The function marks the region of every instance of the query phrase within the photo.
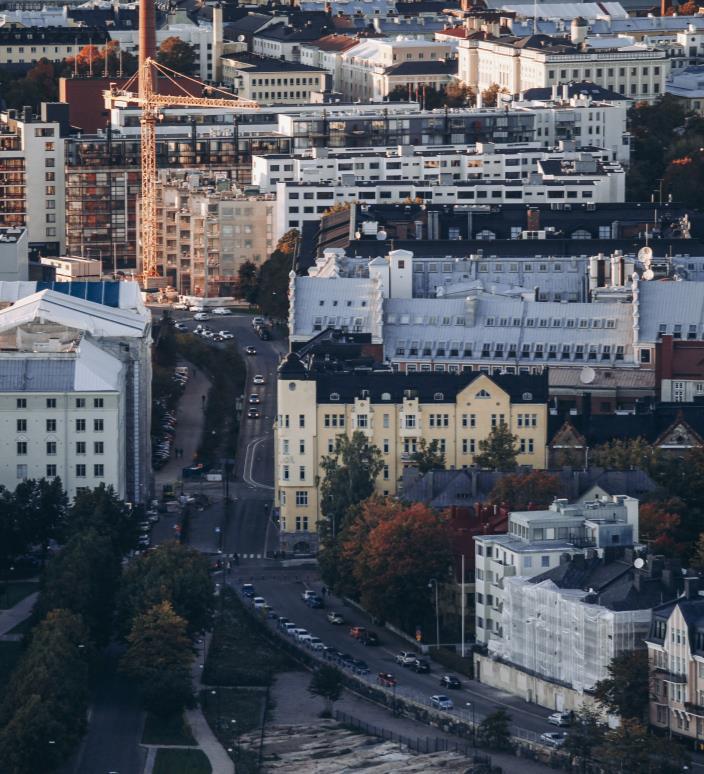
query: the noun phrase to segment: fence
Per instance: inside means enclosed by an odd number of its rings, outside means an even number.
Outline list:
[[[479,752],[472,746],[461,742],[438,737],[408,737],[394,732],[385,728],[373,725],[340,711],[336,710],[334,714],[336,720],[345,725],[369,735],[399,744],[417,753],[427,754],[438,752],[453,752],[471,759],[473,763],[491,765],[491,757]]]

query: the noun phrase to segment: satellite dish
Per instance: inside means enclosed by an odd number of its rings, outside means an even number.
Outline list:
[[[596,373],[594,369],[590,366],[586,366],[581,370],[580,377],[580,382],[584,384],[591,384],[596,377]]]
[[[654,279],[655,275],[654,271],[652,269],[648,269],[643,272],[642,279],[646,281],[649,281]]]
[[[644,263],[648,263],[652,260],[653,256],[653,251],[651,247],[645,246],[638,251],[637,256],[640,261]]]
[[[635,559],[634,563],[634,567],[637,569],[641,569],[645,566],[645,562],[643,558],[639,557]]]
[[[237,41],[240,42],[245,42],[246,40],[245,36],[241,34],[239,36],[238,34]]]
[[[383,230],[379,230],[376,235],[376,239],[380,241],[383,241],[387,239],[387,232]]]

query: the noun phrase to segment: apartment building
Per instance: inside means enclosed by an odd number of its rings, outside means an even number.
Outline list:
[[[562,555],[582,553],[585,548],[633,545],[638,539],[638,500],[629,497],[618,496],[590,503],[569,504],[567,500],[557,500],[546,510],[510,513],[507,534],[475,536],[476,636],[477,642],[486,645],[492,640],[501,640],[509,634],[504,630],[514,626],[514,621],[503,613],[508,593],[505,580],[515,577],[525,580],[560,565]]]
[[[65,247],[64,148],[68,131],[67,106],[59,103],[43,103],[40,117],[35,115],[29,107],[21,111],[10,110],[0,113],[0,227],[25,227],[27,231],[30,254],[59,255]]]
[[[28,280],[28,237],[26,228],[17,227],[5,228],[0,227],[0,281],[19,281]]]
[[[402,375],[387,370],[358,372],[338,363],[342,371],[317,366],[308,368],[296,354],[290,353],[279,368],[277,391],[278,414],[275,426],[275,502],[279,511],[282,536],[288,551],[301,541],[315,546],[318,521],[320,517],[319,476],[321,458],[333,452],[337,435],[361,431],[382,453],[383,467],[376,484],[378,493],[394,495],[404,468],[409,464],[421,438],[429,442],[437,439],[447,467],[461,468],[472,464],[479,451],[479,441],[487,437],[494,427],[505,424],[520,438],[519,464],[544,468],[547,419],[547,379],[543,376],[490,376],[478,373]]]
[[[171,175],[160,182],[157,188],[158,202],[157,209],[160,225],[157,242],[162,275],[183,295],[213,296],[228,295],[236,283],[239,267],[248,260],[260,266],[274,249],[273,234],[273,197],[269,195],[246,194],[225,178],[216,179],[195,174]],[[207,246],[207,276],[205,270],[206,242]]]
[[[0,484],[12,490],[23,478],[60,477],[70,499],[83,487],[91,488],[103,483],[114,487],[118,497],[133,502],[144,502],[151,494],[151,458],[150,421],[151,404],[150,313],[144,308],[137,285],[132,283],[75,282],[59,293],[46,283],[6,282],[0,285],[0,338],[2,342],[0,404],[0,426],[3,430],[0,445]]]
[[[24,73],[40,60],[45,58],[52,62],[59,63],[69,57],[75,56],[83,47],[91,44],[100,47],[104,46],[111,38],[105,28],[69,26],[63,27],[36,27],[2,26],[0,30],[0,66]]]
[[[586,38],[586,27],[579,27],[571,37],[560,38],[542,34],[530,35],[520,38],[504,38],[484,40],[477,37],[460,41],[458,55],[459,64],[458,79],[476,91],[482,91],[496,84],[509,95],[518,95],[527,89],[549,87],[570,81],[590,81],[633,100],[653,101],[665,93],[665,83],[671,69],[666,48],[645,43],[636,43],[626,38]]]
[[[455,145],[449,146],[397,146],[393,148],[378,147],[335,149],[315,148],[303,153],[254,156],[252,160],[252,183],[264,191],[275,191],[277,182],[305,183],[376,181],[415,181],[433,184],[492,179],[501,180],[527,180],[532,174],[540,174],[542,162],[553,160],[572,162],[591,157],[609,164],[613,159],[613,150],[588,146],[577,148],[576,143],[562,141],[558,148],[548,151],[539,143],[518,143],[509,145],[480,142],[471,147]]]

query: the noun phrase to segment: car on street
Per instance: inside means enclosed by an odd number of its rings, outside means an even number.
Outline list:
[[[294,639],[299,640],[301,636],[303,636],[308,635],[308,631],[304,628],[294,628],[293,633]]]
[[[337,660],[340,666],[347,668],[354,668],[354,658],[349,654],[342,652],[337,652]]]
[[[255,328],[258,326],[263,325],[265,324],[265,320],[263,317],[259,316],[254,316],[251,322],[252,327]]]
[[[322,609],[324,606],[323,600],[316,595],[306,598],[306,604],[313,609]]]
[[[352,638],[361,640],[365,636],[367,631],[365,627],[361,626],[354,626],[350,628],[349,633]]]
[[[551,747],[558,748],[564,745],[566,740],[566,734],[562,732],[548,732],[541,734],[539,738],[541,743]]]
[[[223,340],[231,340],[235,338],[234,334],[233,334],[229,332],[221,332],[220,334]]]
[[[313,637],[314,636],[307,632],[304,634],[299,635],[298,634],[297,639],[300,644],[307,645],[309,644]]]
[[[401,665],[405,667],[411,667],[415,662],[417,657],[415,653],[406,651],[403,651],[395,656],[396,663]]]
[[[277,621],[277,625],[279,629],[283,629],[284,625],[291,622],[284,616],[280,616]]]
[[[423,659],[416,659],[412,667],[416,673],[424,674],[430,672],[430,665],[427,660]]]
[[[250,345],[245,348],[245,350],[246,354],[251,356],[257,354],[257,351],[255,347],[251,345]]]
[[[301,597],[305,602],[310,597],[317,596],[317,592],[315,590],[311,589],[307,589],[302,592]]]
[[[232,311],[228,308],[224,307],[217,307],[212,310],[213,315],[221,315],[223,316],[232,315]]]
[[[354,671],[358,674],[365,675],[369,673],[369,669],[368,665],[364,660],[355,658],[352,661]]]
[[[260,412],[258,409],[254,408],[249,408],[247,412],[247,417],[249,418],[256,419],[260,418]]]
[[[459,679],[452,675],[448,675],[446,674],[441,677],[440,682],[440,686],[452,689],[461,689],[461,683]]]
[[[185,324],[180,322],[175,322],[174,327],[175,329],[181,332],[187,332],[189,329]]]
[[[555,712],[550,715],[547,719],[548,723],[561,727],[566,727],[571,725],[573,721],[573,714],[570,712]]]
[[[253,378],[253,384],[258,385],[263,385],[265,384],[265,380],[264,376],[260,374],[256,374]]]
[[[340,625],[344,624],[344,618],[338,613],[332,610],[327,616],[328,622],[335,625]]]
[[[249,397],[249,403],[252,404],[260,404],[261,401],[258,393],[251,393]]]
[[[255,609],[260,609],[266,606],[266,602],[264,598],[262,597],[255,596],[252,601],[253,605]]]
[[[377,683],[384,686],[388,687],[392,687],[396,685],[397,681],[392,673],[384,672],[379,672],[377,676]]]
[[[224,340],[222,336],[221,335],[216,333],[212,335],[211,340],[215,342],[221,342]]]
[[[242,585],[241,590],[242,595],[248,598],[254,598],[256,594],[254,585],[250,583],[246,583]]]
[[[365,635],[362,637],[360,639],[363,645],[368,646],[376,646],[380,645],[380,639],[377,633],[373,631],[367,631]]]
[[[432,707],[439,709],[445,710],[449,710],[453,709],[454,705],[451,699],[445,695],[441,694],[430,696],[430,702]]]
[[[193,320],[200,321],[206,321],[210,319],[210,317],[207,313],[203,312],[197,312],[194,316]]]
[[[291,622],[286,622],[288,623],[283,624],[282,629],[287,635],[293,636],[294,632],[297,628],[295,623]]]
[[[313,636],[308,642],[308,646],[313,650],[322,651],[325,646],[320,638]]]

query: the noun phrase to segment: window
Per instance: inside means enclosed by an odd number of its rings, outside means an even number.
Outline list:
[[[54,464],[47,464],[46,467],[46,477],[48,478],[55,477],[57,474],[57,466]]]
[[[476,398],[485,399],[490,398],[491,396],[489,392],[485,389],[481,389],[475,396]]]
[[[308,505],[308,492],[304,490],[296,490],[296,506],[300,507]]]
[[[305,481],[306,475],[306,470],[305,466],[299,466],[299,480],[301,481]]]
[[[98,441],[94,442],[94,454],[99,455],[105,454],[104,453],[104,443],[101,441]]]
[[[51,433],[56,432],[56,420],[54,419],[47,419],[46,422],[46,432],[47,432]]]
[[[358,414],[357,417],[357,428],[361,429],[365,429],[369,427],[368,420],[368,414]]]
[[[86,428],[86,420],[84,419],[76,419],[76,432],[85,432]]]
[[[299,417],[299,428],[304,428],[305,426],[305,416],[304,414],[300,414]]]
[[[550,559],[549,555],[547,555],[541,557],[541,567],[546,568],[550,566]]]
[[[102,464],[95,464],[93,467],[94,477],[101,478],[104,476],[104,465]]]
[[[383,423],[383,428],[388,429],[390,425],[390,415],[388,414],[384,414],[383,416],[383,420],[382,425]]]
[[[75,473],[76,477],[83,478],[86,476],[86,465],[84,464],[77,464],[75,467]]]
[[[26,479],[28,476],[28,466],[25,464],[17,464],[16,469],[16,475],[17,479]]]
[[[390,465],[386,464],[383,467],[383,479],[385,480],[389,480],[389,466]]]
[[[27,447],[28,445],[26,441],[18,441],[16,445],[16,452],[18,456],[22,456],[27,455]]]
[[[299,443],[299,453],[301,454],[305,454],[305,440],[300,440]]]
[[[85,455],[86,453],[86,442],[82,441],[78,441],[77,443],[76,441],[76,454],[81,455]]]
[[[406,415],[404,418],[404,427],[407,429],[416,429],[416,417],[413,413],[412,415]]]
[[[289,466],[287,465],[283,465],[282,468],[282,480],[288,481],[290,477]]]
[[[27,420],[25,419],[17,419],[16,422],[16,431],[19,432],[26,432],[27,428]]]
[[[49,456],[55,456],[57,452],[57,446],[56,442],[52,441],[48,441],[46,444],[46,454]]]
[[[384,438],[383,443],[383,453],[388,455],[389,451],[389,440]]]
[[[57,402],[55,398],[47,398],[46,401],[46,408],[51,409],[56,408]]]
[[[94,398],[93,401],[93,407],[96,408],[103,408],[104,406],[104,399],[102,398]]]
[[[26,398],[17,398],[16,401],[16,408],[19,409],[25,409],[27,406],[27,402]]]
[[[524,558],[524,569],[531,569],[532,567],[532,557],[528,556]]]
[[[476,442],[474,438],[470,439],[462,439],[462,454],[469,454],[467,453],[474,454],[476,451]]]
[[[104,420],[102,419],[94,419],[93,426],[94,424],[94,431],[97,432],[102,432],[104,429]]]
[[[75,407],[78,408],[85,408],[85,399],[83,398],[76,398],[75,401]]]

